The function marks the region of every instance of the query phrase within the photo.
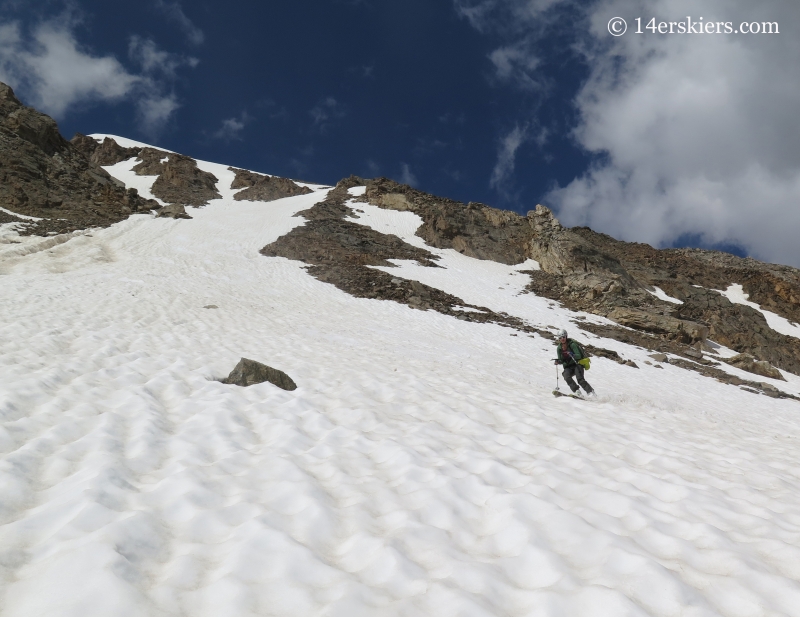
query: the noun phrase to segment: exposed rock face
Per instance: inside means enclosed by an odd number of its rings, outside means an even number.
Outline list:
[[[180,204],[170,204],[161,208],[156,211],[156,216],[162,218],[185,219],[191,219],[192,217],[187,214],[184,206]]]
[[[341,181],[329,194],[327,199],[311,208],[296,214],[309,220],[306,224],[297,228],[261,251],[267,255],[279,255],[317,265],[337,266],[342,264],[392,266],[386,259],[412,259],[431,267],[436,257],[429,252],[409,245],[393,235],[385,235],[351,221],[345,220],[345,216],[356,214],[344,203],[348,197],[349,181]]]
[[[236,201],[262,201],[266,202],[297,195],[308,194],[312,192],[308,187],[301,186],[289,179],[273,176],[267,176],[244,170],[230,167],[231,171],[235,172],[236,176],[231,186],[232,189],[244,188],[233,196]]]
[[[708,334],[708,328],[695,322],[686,321],[672,317],[640,310],[616,308],[609,312],[608,317],[621,325],[657,334],[664,334],[670,339],[689,344],[705,340]]]
[[[151,148],[143,148],[138,155],[142,162],[132,169],[139,175],[154,175],[158,176],[151,189],[152,194],[165,202],[196,206],[207,205],[208,201],[221,198],[216,188],[217,178],[212,174],[199,169],[195,160],[189,157],[173,153],[169,153]]]
[[[174,203],[179,202],[183,204],[195,206],[206,205],[210,200],[222,198],[216,188],[217,179],[213,174],[198,169],[196,160],[177,154],[169,154],[167,162],[162,163],[161,173],[150,191],[157,197],[167,202]]]
[[[0,83],[0,206],[16,213],[44,219],[36,222],[19,220],[5,212],[0,222],[19,222],[20,233],[35,234],[60,233],[93,226],[107,226],[122,220],[134,212],[147,212],[160,207],[156,201],[141,198],[135,189],[126,190],[123,184],[101,169],[135,157],[140,160],[133,169],[139,175],[157,176],[151,190],[152,194],[171,206],[160,209],[158,216],[189,219],[184,206],[201,206],[221,197],[216,187],[218,180],[213,174],[200,170],[195,160],[189,157],[148,147],[121,147],[113,138],[105,138],[102,143],[79,133],[69,143],[60,135],[56,124],[51,118],[21,104],[8,86]],[[240,200],[254,199],[266,201],[312,192],[288,179],[265,176],[236,169],[235,188],[245,188],[234,197]]]
[[[767,362],[757,360],[752,356],[748,354],[741,354],[725,360],[728,364],[749,372],[766,377],[784,381],[785,379],[780,372]]]
[[[108,137],[104,138],[103,142],[99,143],[93,138],[78,133],[72,138],[71,142],[75,148],[82,152],[91,162],[101,166],[111,166],[128,159],[138,156],[141,148],[124,148],[118,144],[114,139]]]
[[[0,211],[0,224],[13,223],[24,223],[28,222],[26,220],[3,211]]]
[[[246,387],[261,383],[268,382],[284,390],[292,391],[298,388],[295,382],[284,372],[253,360],[242,358],[227,378],[221,381],[222,383]]]
[[[520,263],[526,259],[526,246],[531,236],[530,227],[525,218],[511,212],[494,209],[479,203],[464,204],[453,200],[435,197],[385,178],[378,178],[367,183],[365,199],[375,205],[389,209],[412,211],[423,219],[423,224],[416,233],[430,245],[437,248],[452,248],[468,256],[511,264]]]
[[[718,252],[693,249],[656,250],[648,245],[622,242],[586,228],[564,228],[547,208],[538,206],[524,217],[478,204],[465,204],[429,195],[384,178],[368,181],[364,200],[379,207],[414,212],[424,220],[417,234],[434,247],[452,248],[470,256],[514,265],[529,258],[538,261],[542,270],[530,271],[532,292],[561,302],[569,308],[595,313],[680,345],[700,344],[700,351],[685,347],[681,355],[701,354],[706,336],[723,345],[800,375],[800,340],[773,331],[759,312],[746,306],[733,304],[716,291],[738,282],[753,302],[788,319],[800,322],[800,270],[763,263]],[[683,303],[679,304],[660,299],[652,293],[656,286]]]
[[[165,151],[149,147],[139,149],[136,153],[136,157],[139,161],[132,169],[137,175],[144,176],[159,176],[163,171],[165,162],[169,161],[169,153]]]
[[[133,212],[147,212],[158,203],[144,199],[133,189],[128,190],[98,165],[87,158],[81,149],[61,137],[54,119],[21,104],[8,85],[0,84],[0,206],[19,214],[41,218],[41,221],[20,223],[20,234],[62,233],[88,227],[107,226],[125,219]]]
[[[106,137],[102,143],[81,134],[77,134],[72,140],[73,145],[97,165],[110,166],[135,157],[140,161],[133,169],[139,176],[158,176],[151,190],[154,195],[167,203],[197,206],[207,205],[208,201],[221,197],[216,188],[217,178],[212,174],[199,169],[195,160],[182,155],[148,147],[142,148],[124,148],[116,143],[114,139]]]
[[[602,241],[590,241],[575,231],[564,229],[546,208],[541,207],[524,218],[509,212],[498,216],[485,206],[464,206],[454,225],[446,218],[457,211],[458,202],[440,199],[384,179],[366,181],[353,177],[341,181],[323,202],[299,214],[309,221],[262,250],[262,254],[299,260],[309,264],[308,273],[355,296],[396,301],[419,309],[430,309],[465,320],[496,323],[552,339],[550,332],[533,328],[512,317],[481,307],[474,307],[453,296],[414,281],[404,281],[365,265],[391,265],[388,259],[415,259],[423,265],[435,266],[436,256],[346,219],[356,214],[347,204],[349,187],[367,184],[362,200],[386,208],[416,212],[424,222],[416,234],[441,247],[450,247],[477,256],[492,257],[504,263],[518,263],[534,255],[555,272],[532,271],[532,286],[542,282],[545,296],[561,300],[569,306],[609,316],[627,327],[579,323],[581,329],[675,357],[671,363],[716,379],[775,397],[790,396],[760,383],[740,379],[714,367],[720,364],[703,356],[710,325],[678,313],[686,307],[655,298],[617,255],[602,251]],[[609,358],[623,364],[635,366],[612,351],[585,345],[591,355]],[[705,294],[711,306],[724,305],[728,300],[716,292],[688,286]],[[474,312],[460,311],[460,306],[480,309]],[[598,238],[616,241],[597,233]],[[510,238],[511,249],[503,243]]]
[[[439,258],[426,250],[409,245],[396,236],[379,233],[370,228],[345,219],[356,214],[347,204],[349,188],[363,185],[365,181],[354,176],[341,181],[328,194],[327,198],[310,209],[296,214],[307,219],[307,224],[298,227],[262,249],[261,253],[267,256],[280,256],[308,263],[308,273],[356,297],[395,301],[419,310],[434,310],[461,320],[483,323],[490,322],[553,340],[554,336],[551,332],[528,326],[519,319],[503,313],[496,313],[487,308],[468,304],[459,298],[416,281],[404,280],[367,266],[392,266],[390,259],[412,259],[425,266],[436,267],[435,260]],[[585,348],[593,355],[610,359],[622,364],[627,363],[615,352],[586,344]],[[464,308],[477,310],[464,312]]]

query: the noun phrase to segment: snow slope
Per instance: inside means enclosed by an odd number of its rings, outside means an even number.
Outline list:
[[[193,220],[167,220],[138,215],[107,229],[42,240],[4,237],[0,257],[0,616],[215,616],[711,616],[800,615],[800,404],[751,394],[673,366],[645,364],[647,352],[612,341],[596,342],[637,361],[639,370],[597,358],[586,378],[603,394],[597,402],[552,397],[556,374],[550,342],[494,325],[475,324],[381,300],[356,299],[309,276],[298,262],[261,256],[257,251],[304,221],[292,215],[325,197],[324,190],[267,204],[233,201],[228,167],[199,163],[218,177],[222,198],[201,209],[188,208]],[[467,258],[453,251],[430,249],[441,255],[442,270],[401,262],[391,273],[442,288],[472,303],[513,314],[541,327],[566,328],[582,338],[571,314],[548,300],[521,293],[529,265],[512,267]],[[218,383],[243,355],[285,370],[300,386],[292,393],[264,384],[244,389]],[[416,243],[413,215],[356,204],[360,222]],[[800,393],[800,379],[788,374],[782,389]]]

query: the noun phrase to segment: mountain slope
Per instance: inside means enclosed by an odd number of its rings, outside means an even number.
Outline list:
[[[17,222],[20,228],[32,234],[60,233],[88,227],[110,225],[124,219],[133,212],[146,211],[157,205],[141,198],[135,190],[128,190],[98,165],[87,160],[80,151],[61,136],[55,122],[48,116],[22,105],[8,86],[0,82],[0,206],[9,222]]]
[[[661,341],[639,336],[632,338],[623,329],[605,330],[605,335],[660,351],[697,357],[696,351],[710,351],[703,341],[710,336],[714,341],[796,374],[800,373],[800,310],[800,270],[741,258],[720,252],[696,250],[656,250],[647,245],[622,242],[586,228],[564,229],[545,206],[538,206],[525,217],[473,203],[467,205],[429,195],[386,179],[367,181],[366,201],[380,207],[417,213],[422,219],[417,234],[432,246],[451,248],[470,256],[512,264],[534,258],[542,267],[529,273],[532,279],[529,290],[562,303],[573,310],[582,310],[608,317],[621,325],[655,335]],[[735,285],[768,310],[768,314],[745,304],[732,302],[723,292]],[[767,322],[771,315],[791,322],[788,330],[780,332]]]
[[[496,256],[504,219],[474,204],[458,228],[473,230],[436,240],[441,225],[425,231],[427,213],[375,191],[387,182],[351,180],[270,202],[237,200],[236,169],[196,160],[194,177],[215,179],[207,206],[186,208],[191,220],[158,218],[143,212],[109,226],[46,238],[18,235],[14,223],[0,226],[0,491],[0,616],[287,615],[687,615],[800,614],[800,499],[798,402],[744,390],[681,367],[684,363],[717,370],[748,383],[800,395],[800,377],[785,370],[781,380],[756,376],[721,361],[736,352],[706,338],[703,358],[669,352],[669,361],[655,361],[650,350],[613,337],[621,330],[688,352],[688,344],[620,327],[605,316],[571,309],[530,289],[545,270],[545,259],[477,259],[465,246]],[[612,357],[595,356],[587,378],[602,395],[596,402],[554,398],[553,332],[561,328]],[[288,372],[299,387],[290,393],[266,383],[244,389],[219,382],[245,356]],[[159,176],[135,172],[142,161],[126,152],[123,160],[102,159],[115,178],[148,199]],[[118,148],[146,148],[114,137]],[[387,194],[411,194],[412,189],[395,185]],[[640,275],[616,258],[634,282]],[[498,229],[485,235],[480,217]],[[525,227],[509,214],[505,226]]]

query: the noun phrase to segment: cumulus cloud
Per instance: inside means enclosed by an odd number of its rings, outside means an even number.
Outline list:
[[[756,5],[745,0],[605,0],[586,4],[582,9],[585,28],[575,36],[572,48],[584,57],[590,74],[574,100],[579,119],[573,133],[576,142],[596,159],[584,174],[546,196],[566,225],[585,224],[623,239],[667,246],[683,235],[699,236],[705,244],[737,244],[759,259],[800,265],[800,251],[795,234],[800,225],[800,127],[795,117],[800,105],[800,84],[794,75],[800,63],[800,39],[789,34],[800,29],[800,14],[785,0],[765,0]],[[668,21],[687,19],[729,22],[778,21],[782,35],[708,34],[680,35],[635,34],[635,17]],[[618,15],[628,19],[629,31],[618,39],[607,34],[608,20]],[[512,44],[519,30],[507,29]],[[478,16],[488,21],[490,12]]]
[[[162,51],[150,40],[132,36],[129,47],[129,59],[140,67],[140,71],[131,71],[112,55],[99,55],[79,43],[74,32],[75,24],[69,18],[57,23],[52,21],[42,22],[27,31],[17,22],[0,24],[0,79],[13,87],[32,105],[57,118],[62,118],[74,107],[94,103],[115,103],[127,100],[135,105],[143,133],[151,137],[160,131],[179,107],[178,99],[169,86],[181,66],[195,66],[198,61]]]
[[[587,151],[603,155],[603,161],[549,196],[566,224],[588,224],[627,239],[641,240],[657,245],[667,245],[683,234],[699,234],[707,244],[731,243],[743,246],[750,254],[763,259],[800,265],[795,230],[800,228],[800,131],[795,115],[800,107],[800,83],[792,77],[800,61],[800,42],[796,37],[776,35],[691,35],[659,36],[634,34],[620,37],[607,48],[589,46],[586,51],[592,74],[576,98],[581,119],[574,136]],[[601,4],[591,16],[591,36],[607,45],[609,37],[603,35],[609,12],[625,10],[629,14],[675,15],[678,20],[683,14],[723,21],[778,21],[785,32],[798,30],[800,15],[779,0],[766,0],[754,12],[752,3],[742,1],[698,0],[688,7],[675,0],[663,0],[652,7],[633,2]]]
[[[41,24],[35,28],[30,37],[25,37],[19,23],[0,24],[0,81],[8,83],[27,95],[33,105],[57,117],[63,116],[67,109],[82,101],[117,101],[123,99],[140,84],[141,78],[128,72],[118,60],[111,56],[96,56],[81,48],[69,28],[51,23]]]
[[[179,2],[167,2],[163,0],[156,0],[156,7],[167,17],[178,25],[183,32],[189,42],[195,45],[201,45],[204,41],[205,37],[204,32],[193,23],[185,14]]]

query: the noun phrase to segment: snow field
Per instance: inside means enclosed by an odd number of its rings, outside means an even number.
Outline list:
[[[324,191],[265,204],[233,201],[228,170],[202,163],[219,178],[222,199],[190,212],[193,221],[156,219],[144,215],[25,254],[0,252],[0,544],[0,615],[9,616],[281,615],[602,616],[800,615],[800,484],[798,403],[752,395],[666,364],[662,370],[642,364],[645,352],[607,340],[643,366],[640,371],[597,358],[586,377],[604,394],[596,403],[555,398],[551,343],[494,325],[474,324],[388,302],[356,299],[307,275],[299,263],[259,255],[257,251],[304,221],[292,215],[324,197]],[[442,288],[472,303],[515,314],[541,327],[575,327],[572,315],[540,297],[519,294],[525,280],[511,268],[442,251],[441,269],[406,264],[385,270]],[[267,384],[240,389],[211,380],[226,375],[243,355],[285,370],[298,384],[298,391],[285,392]],[[407,213],[371,212],[356,222],[395,217],[390,231],[414,239]]]
[[[662,289],[658,287],[654,287],[654,291],[650,291],[651,294],[664,301],[670,302],[676,304],[683,304],[683,301],[672,297],[665,293]]]

